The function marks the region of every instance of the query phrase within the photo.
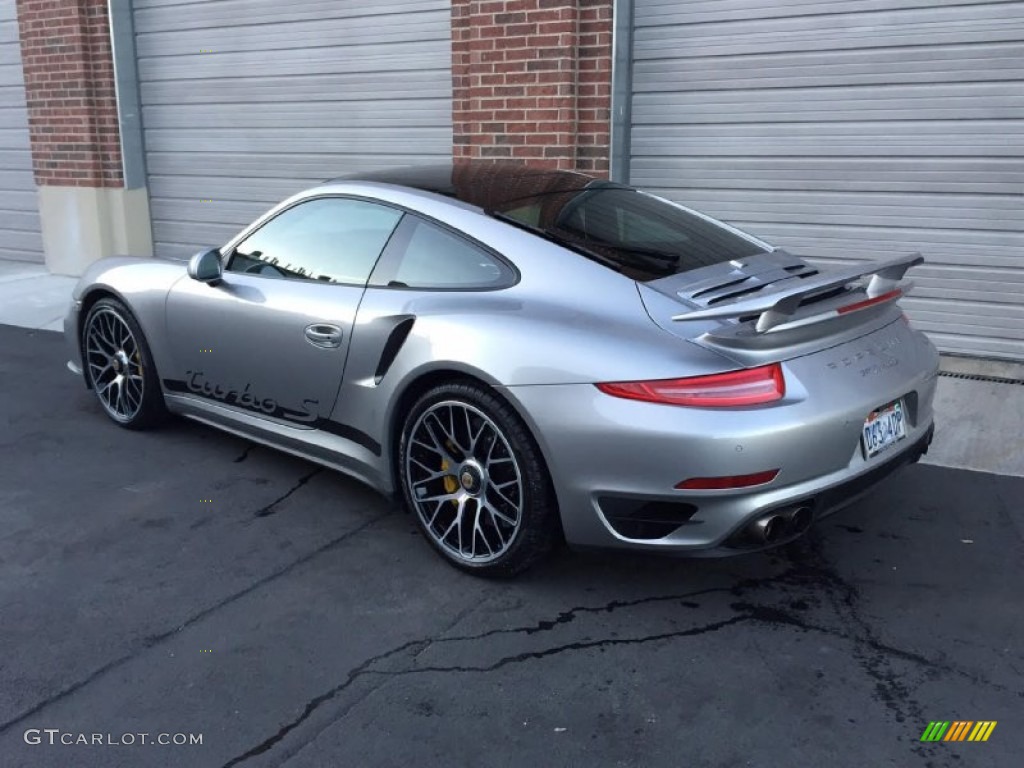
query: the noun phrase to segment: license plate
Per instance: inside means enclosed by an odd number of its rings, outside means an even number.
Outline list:
[[[901,399],[869,414],[865,422],[862,431],[862,444],[866,457],[870,458],[906,437],[906,428],[904,407]]]

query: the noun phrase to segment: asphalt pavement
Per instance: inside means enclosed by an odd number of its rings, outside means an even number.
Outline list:
[[[409,517],[371,489],[323,468],[183,420],[146,434],[126,431],[109,422],[80,382],[64,369],[63,340],[53,332],[0,326],[0,766],[475,766],[1012,766],[1024,750],[1023,479],[933,466],[911,466],[852,508],[819,524],[800,544],[774,553],[719,560],[685,560],[562,552],[514,582],[489,582],[459,573],[434,556]],[[987,742],[920,742],[923,730],[934,721],[997,721]],[[202,744],[158,744],[160,735],[201,737]]]

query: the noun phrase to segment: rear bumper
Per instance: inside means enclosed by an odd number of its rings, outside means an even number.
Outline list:
[[[846,470],[781,489],[712,498],[631,498],[598,493],[590,501],[592,514],[601,521],[609,537],[581,539],[568,535],[570,545],[580,549],[622,549],[645,550],[696,557],[722,557],[772,548],[790,542],[807,530],[788,525],[769,542],[758,534],[757,521],[779,516],[785,519],[799,508],[809,510],[812,524],[856,502],[901,469],[918,461],[928,450],[934,434],[934,423],[930,423],[912,440],[908,439],[888,451],[880,462],[853,476]]]
[[[931,424],[923,436],[901,453],[897,454],[885,463],[833,487],[828,488],[813,499],[818,512],[818,517],[823,517],[840,510],[855,501],[898,470],[904,467],[917,462],[927,453],[934,434],[934,424]]]
[[[930,443],[934,427],[933,402],[938,370],[938,354],[925,337],[897,321],[876,334],[783,364],[788,388],[784,399],[767,406],[728,409],[684,408],[631,401],[605,395],[590,384],[506,388],[507,394],[527,420],[542,449],[552,475],[567,542],[577,548],[623,549],[703,556],[723,555],[780,544],[793,536],[751,542],[744,534],[755,521],[770,514],[808,506],[816,520],[841,509],[898,469],[919,459]],[[901,398],[906,408],[906,437],[872,458],[863,455],[860,438],[866,416],[875,409]],[[773,481],[752,487],[711,490],[676,490],[678,482],[690,478],[752,475],[778,469]],[[881,341],[900,351],[897,356],[865,358],[864,347]]]
[[[912,444],[879,465],[856,476],[811,495],[792,499],[778,508],[762,512],[751,521],[740,527],[723,544],[722,551],[709,553],[725,555],[771,548],[795,539],[807,530],[787,526],[775,541],[765,543],[758,534],[756,526],[757,521],[777,513],[784,515],[792,510],[801,508],[810,510],[812,523],[837,512],[854,503],[903,467],[916,463],[926,454],[934,436],[934,424],[930,424],[926,432]]]

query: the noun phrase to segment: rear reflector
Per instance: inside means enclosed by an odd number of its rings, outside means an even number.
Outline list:
[[[864,309],[874,305],[897,299],[902,296],[902,289],[895,289],[878,296],[841,307],[836,310],[839,315]]]
[[[749,487],[769,483],[778,475],[779,469],[775,469],[746,475],[696,478],[691,478],[676,484],[675,488],[685,490],[713,490]]]
[[[648,402],[673,405],[707,407],[725,407],[764,404],[781,399],[785,393],[785,384],[781,366],[777,364],[713,375],[661,380],[600,383],[595,385],[601,392],[617,397]]]

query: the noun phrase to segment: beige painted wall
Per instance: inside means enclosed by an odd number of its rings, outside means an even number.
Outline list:
[[[44,186],[38,188],[40,214],[46,266],[52,274],[80,275],[88,265],[106,256],[120,255],[153,256],[148,194],[145,188],[134,189]]]

